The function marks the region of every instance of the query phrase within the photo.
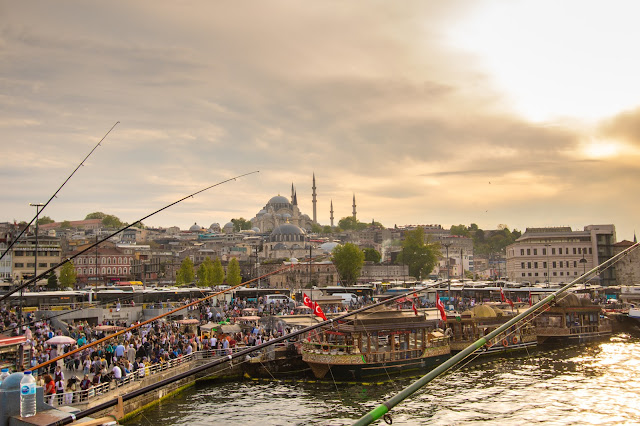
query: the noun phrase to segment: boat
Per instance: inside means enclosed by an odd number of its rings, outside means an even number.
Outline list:
[[[502,309],[496,304],[479,304],[456,316],[448,316],[446,323],[446,334],[450,336],[451,351],[455,353],[463,350],[481,338],[511,319],[513,315]],[[523,349],[537,346],[537,340],[536,331],[530,317],[490,341],[482,349],[481,354],[492,354]]]
[[[545,306],[544,310],[535,320],[536,329],[539,344],[572,344],[599,340],[610,337],[612,333],[611,320],[602,314],[602,308],[598,305],[593,304],[589,298],[579,297],[572,293],[568,293],[554,303]]]
[[[437,331],[437,320],[428,320],[424,314],[415,315],[413,311],[390,310],[382,306],[369,311],[357,314],[347,322],[330,325],[309,333],[302,343],[302,360],[309,365],[315,377],[319,379],[329,377],[335,380],[358,380],[368,377],[387,375],[415,370],[431,369],[450,357],[449,339],[441,331]]]

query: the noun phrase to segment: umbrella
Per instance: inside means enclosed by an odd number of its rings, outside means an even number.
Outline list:
[[[71,344],[75,344],[76,340],[70,337],[62,335],[58,335],[60,336],[55,336],[44,343],[46,343],[50,345],[58,345]]]

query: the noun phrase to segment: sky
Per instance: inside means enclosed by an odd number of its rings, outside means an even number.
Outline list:
[[[57,221],[81,219],[98,210],[132,223],[188,195],[247,172],[252,174],[218,185],[144,220],[150,226],[222,225],[234,218],[250,219],[275,195],[289,196],[294,183],[301,212],[312,215],[312,173],[316,175],[318,223],[329,225],[329,204],[333,201],[335,221],[351,214],[354,193],[360,222],[378,221],[388,227],[415,224],[468,225],[475,222],[482,229],[569,226],[577,230],[591,224],[615,224],[618,240],[632,239],[638,224],[640,169],[640,57],[637,53],[639,3],[635,1],[482,1],[263,1],[231,2],[201,1],[0,1],[0,221],[31,220],[36,211],[28,203],[45,203],[115,123],[120,122],[42,212]]]

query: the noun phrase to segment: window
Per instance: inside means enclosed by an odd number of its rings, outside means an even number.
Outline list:
[[[551,249],[551,254],[554,255],[556,254],[556,249],[554,248]]]
[[[527,262],[527,268],[530,269],[531,269],[531,262]]]
[[[565,254],[567,254],[568,256],[569,252],[569,248],[567,248],[569,247],[565,248]]]
[[[537,249],[534,248],[533,250],[533,254],[536,255],[537,255]]]
[[[537,271],[536,273],[533,274],[537,277],[538,275]]]
[[[538,262],[534,262],[534,269],[538,269]]]
[[[532,273],[530,272],[529,271],[528,276],[532,276]]]
[[[16,268],[22,268],[24,267],[24,263],[15,263],[14,266]]]
[[[577,266],[577,261],[574,261],[573,263],[573,267],[576,268]]]
[[[527,255],[530,255],[531,253],[531,249],[527,249]]]
[[[520,252],[521,256],[524,256],[525,252],[524,249],[521,249]]]
[[[38,263],[38,267],[41,268],[45,268],[47,267],[47,263]]]
[[[107,274],[111,274],[111,268],[109,268],[111,267],[107,268]]]
[[[106,272],[106,268],[104,267],[102,267],[102,274],[105,274]]]
[[[574,247],[573,249],[573,253],[574,255],[579,253],[577,253],[577,248]]]
[[[543,268],[545,268],[546,270],[547,266],[547,262],[543,262]]]
[[[589,247],[588,252],[591,256],[592,253],[592,249],[593,248]]]
[[[545,248],[542,249],[542,254],[545,255],[547,254],[547,249]]]
[[[58,264],[54,263],[50,263],[49,265],[50,267],[54,267]]]
[[[553,274],[553,276],[557,276],[557,272],[554,271]]]
[[[564,276],[562,275],[564,274],[561,270],[560,275],[560,276]]]
[[[559,261],[559,268],[562,268],[563,266],[563,261]]]
[[[27,267],[29,268],[33,268],[35,267],[35,263],[27,263]]]
[[[552,268],[554,268],[555,270],[556,266],[556,262],[554,262],[556,261],[552,262]]]
[[[93,268],[89,268],[89,274],[93,275],[94,274],[94,270]]]
[[[521,262],[521,268],[524,269],[525,267],[525,262]]]
[[[527,275],[523,272],[522,275],[524,277]]]

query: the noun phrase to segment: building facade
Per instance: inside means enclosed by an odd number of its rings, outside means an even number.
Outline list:
[[[25,279],[30,279],[57,265],[61,262],[61,253],[60,238],[40,235],[36,240],[36,235],[31,235],[26,237],[22,237],[20,241],[15,244],[12,249],[12,256],[13,260],[12,271],[12,275],[13,279],[19,281]]]
[[[615,225],[588,225],[581,231],[574,231],[569,227],[527,228],[525,233],[506,249],[507,268],[507,278],[511,281],[520,282],[541,283],[546,282],[553,283],[570,282],[614,255],[614,245],[616,241]],[[608,268],[592,279],[605,286],[615,285],[615,273],[613,268]]]

